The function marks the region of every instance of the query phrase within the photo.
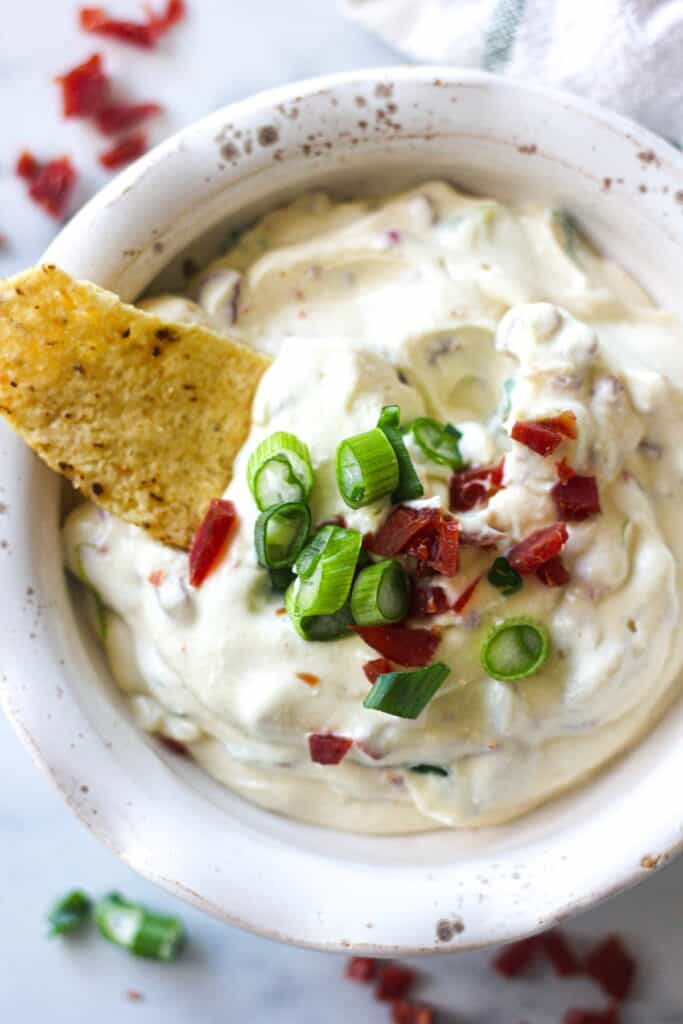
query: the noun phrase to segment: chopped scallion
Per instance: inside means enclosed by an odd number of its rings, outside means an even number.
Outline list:
[[[411,671],[396,671],[379,675],[364,702],[364,707],[407,719],[416,719],[432,698],[449,674],[450,670],[444,663],[436,662],[429,666]]]
[[[451,424],[442,425],[433,419],[422,417],[413,421],[410,428],[415,442],[429,461],[447,466],[456,471],[462,468],[464,463],[459,447],[461,432]]]
[[[428,764],[418,764],[410,767],[410,771],[419,774],[424,774],[422,775],[430,774],[443,777],[449,777],[449,772],[447,769],[437,765]]]
[[[488,675],[495,679],[503,681],[514,681],[523,679],[537,673],[548,657],[550,644],[547,630],[533,619],[525,617],[512,617],[494,626],[482,645],[481,652],[481,663]]]
[[[392,447],[397,458],[399,477],[398,484],[391,496],[393,504],[421,498],[424,493],[424,489],[416,472],[409,454],[405,445],[400,427],[400,407],[395,405],[383,407],[378,423],[378,427],[385,435]]]
[[[362,544],[362,535],[357,531],[334,525],[327,525],[321,529],[300,554],[295,566],[296,578],[287,591],[286,606],[293,623],[300,635],[309,640],[328,639],[345,634],[352,620],[350,610],[347,605]],[[334,617],[332,622],[324,617]]]
[[[48,933],[50,937],[58,935],[71,934],[81,929],[89,919],[92,905],[90,898],[80,890],[73,890],[56,902],[50,910],[47,917],[50,927]]]
[[[118,893],[111,893],[98,901],[95,907],[95,919],[98,929],[107,940],[128,950],[135,955],[163,961],[170,961],[176,959],[185,936],[182,924],[178,918],[154,913],[137,904],[127,901]]]
[[[380,428],[375,428],[367,432],[348,438],[341,442],[337,449],[337,481],[340,492],[346,504],[355,509],[359,508],[395,491],[399,482],[399,469],[397,457],[391,444]]]
[[[315,480],[308,446],[293,434],[282,432],[276,432],[259,444],[248,460],[247,477],[249,487],[260,510],[264,510],[275,504],[306,501],[310,495]]]
[[[488,581],[494,586],[501,590],[502,594],[506,596],[510,596],[522,589],[523,583],[521,575],[515,570],[511,566],[509,562],[506,558],[501,556],[495,559],[487,575]]]
[[[256,522],[254,537],[259,564],[269,569],[280,569],[288,567],[294,563],[308,539],[311,521],[310,511],[303,502],[289,502],[272,506],[261,513]]]
[[[361,570],[355,581],[351,597],[351,610],[355,624],[363,626],[376,626],[399,622],[404,619],[407,613],[409,596],[406,576],[400,564],[393,559],[372,564]]]
[[[294,574],[290,568],[284,568],[282,569],[269,569],[269,576],[271,589],[277,593],[284,593],[288,588],[295,578]]]
[[[288,613],[297,632],[303,639],[313,642],[323,642],[340,639],[350,634],[350,627],[353,623],[350,607],[347,603],[334,614],[316,615],[299,614],[295,606],[295,597],[292,586],[287,592],[285,602]]]

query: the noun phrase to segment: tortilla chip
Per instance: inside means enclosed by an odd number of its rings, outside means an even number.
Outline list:
[[[233,461],[249,431],[254,391],[270,359],[200,326],[167,322],[122,302],[113,294],[86,282],[77,282],[56,267],[45,264],[0,283],[0,413],[50,467],[66,476],[83,494],[121,519],[140,526],[161,542],[187,549],[211,498],[220,496],[231,479]]]

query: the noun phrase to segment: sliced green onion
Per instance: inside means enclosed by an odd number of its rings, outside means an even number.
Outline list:
[[[401,621],[407,615],[409,596],[406,576],[400,564],[394,559],[373,564],[361,570],[356,578],[351,595],[351,610],[355,624],[363,626],[377,626]]]
[[[522,577],[517,571],[513,569],[509,562],[506,558],[501,556],[495,559],[487,575],[488,581],[494,586],[501,590],[502,594],[506,596],[510,596],[522,589],[523,585]]]
[[[367,432],[348,438],[341,442],[337,449],[337,481],[340,492],[346,504],[355,509],[365,506],[395,490],[399,482],[399,469],[397,457],[391,444],[380,428],[375,428]]]
[[[410,771],[419,774],[431,774],[443,777],[449,777],[449,772],[447,769],[437,765],[428,764],[418,764],[410,767]]]
[[[321,529],[301,553],[295,565],[297,576],[287,592],[286,607],[296,629],[306,640],[331,639],[345,634],[352,620],[350,609],[346,607],[350,593],[362,544],[362,535],[357,531],[334,525],[327,525]],[[322,617],[333,617],[333,621],[312,622]]]
[[[48,933],[49,937],[65,934],[71,934],[81,929],[89,919],[92,904],[90,899],[82,890],[73,890],[56,902],[50,910],[47,917],[50,927]]]
[[[275,504],[290,502],[306,501],[310,495],[315,480],[308,446],[293,434],[282,432],[276,432],[261,443],[250,456],[247,467],[247,479],[250,490],[260,510],[264,510]]]
[[[488,675],[495,679],[503,681],[514,681],[526,678],[536,673],[548,658],[550,644],[547,630],[535,620],[525,617],[513,617],[505,620],[493,628],[481,647],[481,663]]]
[[[422,417],[413,421],[411,429],[415,442],[422,451],[428,460],[458,470],[462,468],[464,463],[459,447],[459,441],[462,435],[452,424],[442,425],[430,418]]]
[[[255,525],[255,545],[259,564],[266,568],[281,569],[292,565],[305,545],[310,531],[311,517],[308,506],[301,502],[290,502],[272,506],[260,514]]]
[[[383,407],[378,423],[378,428],[382,431],[393,448],[398,464],[399,477],[398,484],[391,496],[392,502],[396,504],[406,501],[417,499],[423,496],[424,489],[416,472],[404,442],[400,427],[400,407],[395,405]]]
[[[347,603],[335,613],[322,615],[309,615],[298,612],[295,605],[296,599],[293,585],[287,591],[285,601],[286,609],[298,634],[304,639],[313,642],[321,642],[339,639],[350,634],[350,627],[353,623],[350,607]]]
[[[397,671],[379,675],[364,702],[364,707],[407,719],[416,719],[432,698],[449,674],[450,670],[444,663],[436,662],[429,666],[411,671]]]
[[[284,593],[288,588],[295,578],[294,574],[291,569],[287,568],[281,569],[269,569],[269,575],[270,583],[272,590],[278,593]]]
[[[118,893],[114,892],[100,899],[95,906],[95,921],[101,933],[107,940],[128,950],[138,956],[164,961],[176,960],[185,936],[183,926],[178,918],[154,913],[137,904],[127,901]]]

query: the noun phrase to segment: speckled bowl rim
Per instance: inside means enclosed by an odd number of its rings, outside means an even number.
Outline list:
[[[0,625],[1,703],[24,743],[81,821],[132,868],[215,917],[273,939],[320,949],[388,955],[456,951],[504,941],[536,931],[637,882],[683,848],[683,816],[656,798],[683,769],[682,716],[669,715],[615,770],[620,807],[613,807],[604,776],[553,804],[567,811],[567,828],[548,828],[543,808],[532,816],[523,841],[503,827],[492,853],[479,856],[477,835],[457,837],[458,856],[450,854],[448,833],[407,839],[350,837],[286,821],[233,799],[234,818],[198,800],[197,788],[181,783],[174,763],[159,756],[114,708],[107,693],[93,692],[86,708],[77,685],[87,687],[97,674],[75,634],[56,541],[59,483],[15,438],[2,434],[7,570],[3,575],[6,615]],[[586,176],[606,195],[614,182],[635,182],[637,168],[657,179],[657,189],[635,187],[616,202],[636,203],[678,253],[683,193],[683,159],[671,145],[625,119],[566,94],[485,74],[448,68],[403,67],[338,74],[274,89],[215,113],[178,133],[124,172],[79,212],[50,246],[45,259],[117,290],[131,299],[179,248],[193,208],[186,191],[178,188],[180,173],[191,197],[203,191],[206,202],[195,228],[199,234],[217,218],[228,184],[232,194],[279,163],[285,169],[293,149],[277,139],[306,125],[309,105],[349,103],[351,95],[383,98],[416,90],[449,90],[454,99],[471,89],[501,99],[516,111],[532,105],[585,126],[587,140],[610,137],[621,151],[615,173],[600,172],[598,158],[586,157]],[[542,127],[508,140],[514,161],[523,156],[562,163],[544,153]],[[401,141],[409,135],[388,106],[372,138]],[[317,138],[297,137],[297,155],[325,161],[325,131]],[[439,131],[425,122],[411,137],[420,145]],[[337,141],[344,153],[366,140],[348,138]],[[638,827],[624,817],[628,806],[638,809]],[[107,720],[106,740],[93,723]],[[621,176],[629,152],[633,163]]]

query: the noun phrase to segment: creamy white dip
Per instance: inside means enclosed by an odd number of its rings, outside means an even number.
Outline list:
[[[275,355],[255,398],[252,428],[225,496],[236,505],[241,524],[226,558],[198,590],[189,585],[187,555],[152,542],[143,532],[85,504],[71,514],[64,529],[67,563],[97,590],[111,671],[143,728],[183,742],[209,773],[258,804],[298,818],[366,832],[401,832],[447,826],[477,826],[508,820],[592,772],[639,737],[677,688],[683,654],[680,607],[683,530],[679,524],[683,462],[683,332],[677,319],[654,308],[638,286],[619,268],[595,255],[568,218],[551,210],[517,209],[460,194],[441,182],[384,201],[339,203],[322,194],[311,194],[268,216],[195,280],[187,298],[166,296],[142,303],[163,317],[199,321]],[[403,423],[423,414],[459,426],[462,453],[471,465],[491,465],[505,455],[503,488],[485,505],[459,515],[464,532],[489,531],[499,551],[462,546],[458,577],[435,580],[454,598],[512,544],[558,518],[551,495],[558,459],[565,456],[577,472],[597,477],[602,513],[568,525],[569,539],[561,556],[572,578],[566,586],[551,588],[526,575],[522,591],[506,598],[483,578],[463,615],[448,612],[431,620],[443,629],[437,658],[451,666],[451,675],[416,721],[404,720],[362,707],[369,688],[362,664],[378,656],[357,635],[330,643],[307,642],[297,635],[256,559],[252,533],[258,512],[246,483],[246,461],[258,442],[277,430],[290,431],[309,444],[317,478],[310,503],[314,523],[340,515],[363,533],[377,529],[390,510],[389,498],[354,512],[344,504],[335,482],[334,453],[341,439],[374,427],[383,404],[400,404]],[[480,667],[479,646],[491,624],[513,615],[530,615],[547,625],[553,653],[537,675],[515,683],[495,682]],[[552,458],[544,458],[508,437],[514,421],[550,417],[563,409],[575,413],[579,437],[565,440]],[[308,736],[328,731],[355,740],[349,754],[335,767],[310,762]],[[429,502],[448,509],[448,469],[428,463],[414,445],[411,452]],[[449,775],[419,774],[409,769],[421,762],[443,766]]]

